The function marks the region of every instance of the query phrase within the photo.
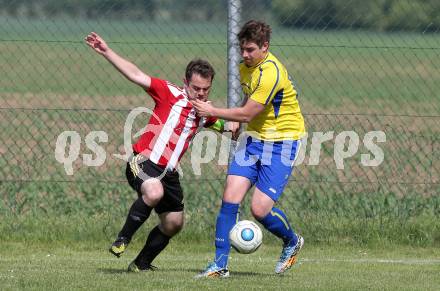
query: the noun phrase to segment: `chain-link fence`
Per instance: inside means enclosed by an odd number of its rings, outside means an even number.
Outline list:
[[[140,1],[59,1],[41,0],[37,1],[3,1],[0,10],[0,121],[0,183],[2,215],[22,215],[32,213],[56,213],[60,214],[110,212],[118,223],[135,195],[126,184],[124,173],[125,162],[116,156],[124,153],[124,125],[131,109],[140,106],[151,107],[152,102],[146,93],[123,78],[114,68],[85,45],[83,38],[91,31],[97,31],[113,49],[149,74],[181,84],[185,66],[193,58],[204,58],[212,63],[217,73],[210,98],[218,105],[227,105],[227,1],[172,1],[162,0]],[[300,105],[306,119],[308,134],[304,153],[284,194],[282,205],[301,228],[324,231],[320,221],[346,220],[348,224],[358,219],[366,223],[371,219],[378,221],[383,230],[384,218],[404,224],[415,217],[440,217],[440,144],[439,140],[440,126],[440,5],[435,1],[318,1],[260,1],[241,2],[241,23],[251,18],[265,19],[273,27],[271,50],[287,68],[298,86]],[[183,158],[182,164],[188,224],[197,219],[205,221],[202,225],[213,226],[223,187],[226,167],[219,152],[221,142],[218,138],[216,159],[201,165],[201,175],[194,174],[191,149]],[[71,176],[55,154],[57,140],[64,131],[76,131],[78,139],[69,138],[63,154],[72,158]],[[141,130],[147,119],[137,118],[134,128]],[[103,149],[99,154],[91,142],[92,139]],[[75,143],[79,146],[79,152],[69,151]]]

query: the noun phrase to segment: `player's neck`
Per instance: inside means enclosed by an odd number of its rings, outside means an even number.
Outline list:
[[[269,55],[269,51],[267,51],[264,56],[265,57],[263,57],[254,65],[251,67],[256,67],[262,64],[267,59]]]

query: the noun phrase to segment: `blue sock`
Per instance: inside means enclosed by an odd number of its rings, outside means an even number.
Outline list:
[[[296,245],[298,239],[296,235],[290,225],[285,214],[281,210],[277,208],[273,207],[271,211],[267,216],[260,220],[258,220],[266,229],[276,236],[282,239],[285,245],[293,246]]]
[[[221,209],[217,217],[216,226],[215,245],[216,249],[215,258],[216,265],[222,268],[226,268],[228,262],[228,258],[230,251],[229,233],[230,231],[236,223],[238,214],[239,204],[230,203],[222,201]]]

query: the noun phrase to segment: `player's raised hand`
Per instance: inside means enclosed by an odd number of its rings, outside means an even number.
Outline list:
[[[87,45],[88,45],[92,48],[98,53],[102,55],[109,51],[109,48],[105,41],[96,33],[95,32],[91,32],[84,40],[86,41]]]

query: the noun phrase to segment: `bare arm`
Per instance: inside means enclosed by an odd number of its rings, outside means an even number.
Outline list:
[[[210,102],[206,102],[196,99],[191,101],[196,109],[199,115],[208,117],[213,116],[227,120],[247,123],[251,121],[253,118],[264,110],[264,105],[252,100],[253,99],[248,99],[245,104],[241,107],[231,108],[217,108],[213,106]]]
[[[106,43],[99,35],[92,31],[85,39],[86,43],[92,48],[99,54],[109,61],[117,70],[129,80],[134,83],[146,89],[150,88],[151,82],[151,77],[146,74],[140,70],[137,66],[125,59],[120,56],[110,48]]]

